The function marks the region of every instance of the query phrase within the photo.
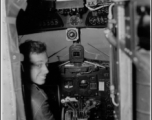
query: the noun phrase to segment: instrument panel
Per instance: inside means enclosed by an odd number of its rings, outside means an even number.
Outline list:
[[[98,95],[98,89],[96,75],[91,75],[87,76],[83,75],[85,76],[73,77],[64,77],[62,81],[63,81],[62,88],[62,96],[73,96],[71,97],[76,96],[74,97],[81,96],[94,96]]]
[[[35,13],[30,13],[30,14],[23,12],[25,11],[20,11],[18,16],[17,19],[17,26],[18,34],[20,35],[34,33],[44,31],[46,31],[58,29],[62,29],[64,25],[64,24],[61,18],[58,14],[59,13],[53,12],[48,12],[48,11],[44,13],[42,12],[37,11],[37,13],[33,14]]]
[[[20,10],[19,15],[18,13],[17,22],[16,20],[18,34],[21,35],[32,33],[40,32],[45,31],[57,30],[71,28],[103,28],[107,26],[108,17],[107,19],[107,17],[109,12],[108,9],[110,5],[110,3],[108,3],[108,4],[105,2],[106,5],[104,7],[104,3],[100,4],[100,8],[99,6],[97,10],[90,10],[90,6],[86,6],[87,4],[87,2],[82,2],[82,0],[74,1],[70,0],[72,1],[66,1],[62,2],[60,1],[54,2],[56,1],[50,2],[46,1],[42,1],[34,5],[34,3],[30,4],[30,2],[27,7],[26,11]]]
[[[61,72],[62,74],[62,89],[61,87],[62,95],[63,97],[68,96],[76,97],[77,96],[87,96],[85,97],[92,96],[101,96],[106,93],[109,92],[109,70],[104,68],[104,69],[95,68],[94,66],[88,65],[90,66],[76,67],[66,67],[62,68]],[[67,66],[69,66],[68,64]]]
[[[61,76],[61,86],[60,90],[61,100],[66,100],[66,98],[69,98],[77,100],[77,102],[72,102],[68,104],[72,104],[76,107],[80,105],[79,104],[83,105],[81,107],[83,108],[77,110],[81,112],[82,112],[81,109],[84,109],[88,106],[86,106],[89,102],[89,104],[97,103],[93,108],[90,106],[91,109],[89,113],[88,112],[89,116],[88,120],[100,120],[98,119],[107,120],[114,120],[114,115],[113,113],[114,107],[110,97],[110,91],[109,89],[110,85],[109,66],[108,62],[102,62],[102,65],[105,65],[104,68],[101,68],[92,64],[86,63],[85,64],[85,60],[81,65],[77,66],[76,67],[73,63],[69,63],[60,67]],[[78,116],[79,118],[83,117],[87,117],[85,116],[79,116],[79,113]]]
[[[86,26],[93,27],[106,27],[108,20],[107,16],[108,14],[108,7],[103,7],[105,8],[102,8],[96,11],[89,12],[86,19]]]

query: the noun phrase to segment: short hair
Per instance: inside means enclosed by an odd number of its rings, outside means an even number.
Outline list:
[[[20,53],[23,54],[24,58],[24,61],[22,62],[30,62],[30,53],[38,53],[36,54],[42,53],[46,51],[46,45],[43,43],[39,41],[27,40],[25,42],[20,45],[19,50],[20,48]]]

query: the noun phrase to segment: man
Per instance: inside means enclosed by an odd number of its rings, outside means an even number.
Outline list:
[[[22,72],[23,70],[22,78],[24,85],[25,103],[26,112],[27,120],[54,120],[53,114],[51,112],[49,108],[49,104],[47,102],[48,99],[46,95],[42,89],[39,86],[43,85],[45,82],[46,77],[49,72],[47,67],[48,65],[48,59],[46,51],[46,47],[44,43],[37,41],[27,40],[27,41],[20,45],[20,51],[24,56],[24,61],[22,62],[23,66]]]

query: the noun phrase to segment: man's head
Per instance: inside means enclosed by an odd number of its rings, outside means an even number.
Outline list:
[[[20,45],[20,51],[24,56],[23,66],[25,71],[26,75],[24,75],[25,79],[24,77],[25,81],[26,79],[30,79],[30,82],[40,85],[44,84],[45,82],[46,76],[48,73],[49,72],[47,67],[48,63],[48,59],[46,51],[46,47],[44,43],[37,41],[27,40],[27,41]]]

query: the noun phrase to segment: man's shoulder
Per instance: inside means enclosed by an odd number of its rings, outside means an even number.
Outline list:
[[[47,100],[47,97],[43,90],[38,87],[38,86],[33,84],[32,86],[31,84],[31,96],[32,100],[31,98],[32,102],[36,103],[40,105],[45,101]]]

